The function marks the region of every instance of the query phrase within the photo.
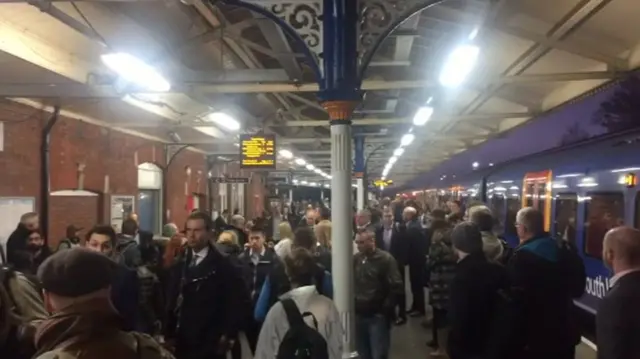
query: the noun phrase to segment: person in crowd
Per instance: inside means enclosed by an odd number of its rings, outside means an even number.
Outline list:
[[[226,208],[225,210],[223,210],[221,214],[217,216],[214,222],[214,229],[216,233],[221,233],[226,227],[227,229],[227,217],[229,216],[229,212]]]
[[[428,253],[429,244],[429,240],[417,216],[418,214],[415,208],[411,207],[405,207],[403,212],[404,230],[402,233],[402,239],[409,247],[408,263],[410,278],[410,284],[412,293],[413,301],[411,308],[408,314],[413,317],[424,316],[426,311],[424,291],[426,264],[426,257]]]
[[[485,358],[487,353],[486,344],[491,337],[493,313],[491,309],[495,307],[497,293],[502,289],[508,288],[508,279],[504,266],[488,261],[483,251],[482,235],[477,225],[471,222],[461,222],[451,231],[451,239],[458,258],[458,262],[453,281],[450,288],[450,331],[448,339],[447,351],[450,359],[464,359]]]
[[[433,357],[441,356],[445,354],[442,349],[446,348],[446,340],[442,337],[448,325],[447,320],[450,301],[450,288],[455,275],[457,258],[452,245],[450,236],[451,232],[450,224],[444,219],[444,212],[430,223],[430,227],[432,242],[429,249],[428,261],[429,271],[429,304],[432,308],[433,318],[433,338],[428,344],[434,351],[429,354]]]
[[[51,253],[49,247],[45,244],[45,240],[40,231],[37,229],[21,233],[25,236],[21,240],[26,244],[24,250],[16,251],[14,254],[14,260],[13,265],[14,269],[23,273],[28,276],[35,276],[40,265]]]
[[[609,283],[611,287],[598,306],[596,333],[598,352],[598,359],[628,359],[637,357],[640,353],[640,343],[637,339],[640,332],[640,311],[638,307],[640,300],[640,231],[634,228],[626,227],[618,227],[610,230],[605,236],[603,247],[603,260],[605,264],[614,274]]]
[[[395,259],[403,285],[403,290],[397,299],[398,313],[395,322],[396,325],[403,325],[407,322],[406,311],[405,276],[405,268],[408,260],[409,252],[409,243],[403,240],[398,227],[394,222],[392,210],[388,209],[383,212],[382,219],[382,225],[375,233],[376,248],[389,252]]]
[[[245,282],[248,286],[251,299],[252,313],[255,309],[255,305],[257,302],[264,283],[274,264],[278,260],[275,253],[272,249],[265,247],[265,234],[262,228],[256,227],[251,229],[249,237],[249,247],[239,256],[243,269]],[[254,354],[261,326],[261,322],[257,322],[251,318],[247,324],[245,332],[252,353]]]
[[[278,230],[280,234],[280,241],[275,245],[274,249],[279,258],[283,259],[286,256],[291,252],[291,248],[293,240],[293,232],[291,226],[289,222],[283,221],[278,226]]]
[[[138,224],[134,218],[128,218],[122,222],[121,234],[118,235],[118,239],[115,251],[118,256],[118,260],[123,264],[130,268],[136,268],[142,264],[142,260],[140,248],[136,239],[138,235]]]
[[[269,310],[259,336],[255,358],[276,358],[281,344],[286,334],[292,327],[284,302],[291,299],[300,315],[304,315],[305,324],[314,329],[323,337],[326,342],[329,355],[328,359],[340,359],[342,355],[342,346],[343,330],[338,312],[332,300],[318,293],[315,283],[316,264],[312,253],[305,248],[295,248],[289,256],[284,257],[285,271],[291,285],[291,290],[281,296],[279,301]]]
[[[16,229],[11,233],[6,242],[6,257],[7,263],[14,265],[18,261],[24,260],[24,253],[27,244],[25,239],[29,232],[39,229],[39,217],[37,213],[31,212],[22,215]]]
[[[315,254],[319,263],[324,266],[327,271],[331,272],[332,268],[331,244],[332,234],[332,223],[328,220],[324,219],[319,222],[314,228],[314,234],[317,241],[317,245],[316,249]]]
[[[310,207],[312,205],[308,205],[310,206],[306,209],[304,217],[301,219],[299,225],[298,223],[298,228],[305,227],[313,228],[315,226],[316,222],[316,217],[317,213],[314,209]]]
[[[31,359],[35,352],[33,345],[33,326],[50,316],[45,309],[39,281],[36,276],[28,276],[8,266],[1,266],[0,271],[0,358],[7,359]]]
[[[585,283],[584,267],[577,254],[562,249],[557,241],[549,236],[544,229],[544,215],[537,209],[526,207],[517,212],[516,219],[516,228],[520,244],[509,261],[507,267],[512,287],[516,288],[520,291],[519,298],[522,302],[523,329],[518,331],[522,336],[517,338],[517,342],[522,343],[522,353],[519,357],[524,359],[535,358],[566,359],[574,357],[575,346],[581,340],[573,312],[573,300],[583,294]]]
[[[367,230],[357,234],[356,241],[358,252],[354,257],[354,282],[356,325],[356,346],[361,358],[366,359],[385,359],[389,357],[391,334],[391,323],[394,317],[395,308],[398,297],[404,290],[397,264],[391,254],[375,247],[375,233]]]
[[[371,221],[371,212],[366,209],[365,210],[361,210],[356,213],[355,222],[356,220],[356,233],[365,231],[369,231],[375,233],[377,228]]]
[[[500,263],[506,263],[503,261],[503,257],[505,250],[505,244],[497,236],[493,231],[494,219],[490,209],[483,205],[478,205],[470,208],[468,211],[469,220],[477,225],[481,231],[483,243],[483,251],[489,260]]]
[[[284,266],[280,260],[274,264],[273,269],[265,281],[256,304],[254,313],[254,317],[258,322],[263,322],[270,308],[277,302],[279,297],[291,290],[291,284],[288,279]],[[332,275],[318,260],[318,256],[314,256],[316,265],[314,275],[314,283],[319,293],[330,298],[333,298]],[[296,230],[292,246],[292,251],[298,248],[302,248],[306,249],[312,253],[315,253],[317,246],[317,241],[311,228],[307,227],[301,227]]]
[[[248,242],[248,237],[246,229],[246,222],[244,217],[240,215],[233,215],[230,220],[230,224],[223,229],[226,230],[231,230],[235,231],[238,238],[239,244],[243,249]]]
[[[74,248],[80,246],[80,232],[83,228],[76,227],[75,225],[69,225],[66,229],[66,237],[60,241],[58,246],[57,251],[69,249]]]
[[[121,316],[125,324],[123,328],[126,330],[133,330],[137,328],[138,324],[139,294],[140,285],[136,271],[127,267],[123,264],[119,263],[115,249],[117,242],[117,237],[113,227],[106,225],[99,225],[92,228],[86,235],[85,247],[89,250],[101,253],[118,264],[115,269],[115,273],[111,285],[111,301],[117,311]]]
[[[227,230],[220,233],[216,242],[216,247],[220,252],[228,255],[232,257],[237,257],[242,254],[243,250],[238,243],[238,239],[237,235],[235,231]]]
[[[226,357],[226,353],[233,346],[232,339],[236,337],[241,324],[249,309],[249,300],[241,270],[235,266],[229,258],[218,251],[210,242],[210,238],[213,225],[210,217],[205,212],[195,212],[188,217],[186,223],[187,251],[182,259],[174,264],[170,270],[170,276],[167,294],[168,305],[167,322],[165,328],[165,337],[175,345],[175,356],[179,359],[221,359]]]
[[[168,269],[184,254],[187,242],[187,237],[181,232],[177,232],[169,241],[166,246],[163,256],[163,268]]]
[[[121,326],[121,321],[110,301],[110,287],[113,282],[117,264],[108,258],[99,254],[83,248],[74,248],[69,250],[58,252],[45,261],[37,273],[42,284],[47,310],[54,314],[38,326],[35,338],[35,343],[37,350],[36,359],[57,358],[92,359],[110,358],[131,359],[169,359],[173,356],[147,335],[125,331]]]
[[[447,202],[447,207],[449,211],[449,213],[447,217],[447,220],[454,226],[464,220],[464,213],[463,211],[461,202],[458,200],[451,200]]]

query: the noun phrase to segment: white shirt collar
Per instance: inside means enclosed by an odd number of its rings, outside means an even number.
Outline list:
[[[259,254],[260,256],[264,256],[264,255],[266,251],[266,247],[263,246],[263,247],[260,253]],[[253,256],[255,252],[254,251],[252,248],[250,251],[250,256]]]
[[[631,269],[619,272],[611,278],[610,278],[609,282],[609,286],[612,287],[624,276],[631,273],[635,272],[640,271],[640,268],[634,268],[636,269]]]
[[[194,257],[195,256],[201,258],[202,258],[206,257],[209,251],[209,250],[208,246],[205,246],[204,248],[199,251],[197,251],[193,250]]]

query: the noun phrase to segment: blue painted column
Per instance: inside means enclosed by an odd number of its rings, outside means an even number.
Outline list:
[[[330,117],[331,139],[332,239],[332,272],[341,274],[333,276],[334,300],[340,315],[345,333],[344,337],[343,358],[354,358],[358,357],[355,344],[355,307],[354,298],[352,222],[353,218],[352,185],[351,117],[356,106],[361,101],[360,82],[358,75],[357,32],[358,20],[358,0],[323,0],[323,37],[324,41],[323,54],[323,69],[324,75],[319,96]]]
[[[360,210],[364,209],[365,205],[365,197],[366,195],[364,177],[365,167],[364,148],[365,140],[364,136],[355,136],[354,139],[354,176],[356,180],[357,188],[357,193],[356,197],[357,209]]]

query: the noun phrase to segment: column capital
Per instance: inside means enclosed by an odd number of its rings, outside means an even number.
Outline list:
[[[354,110],[358,103],[357,101],[326,101],[321,104],[329,114],[331,123],[333,124],[337,122],[351,124],[350,118]]]

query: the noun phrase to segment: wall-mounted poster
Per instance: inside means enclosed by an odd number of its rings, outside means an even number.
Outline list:
[[[110,217],[110,224],[118,234],[121,229],[123,221],[130,216],[134,212],[135,206],[135,196],[117,196],[113,195],[115,196],[111,196]]]

